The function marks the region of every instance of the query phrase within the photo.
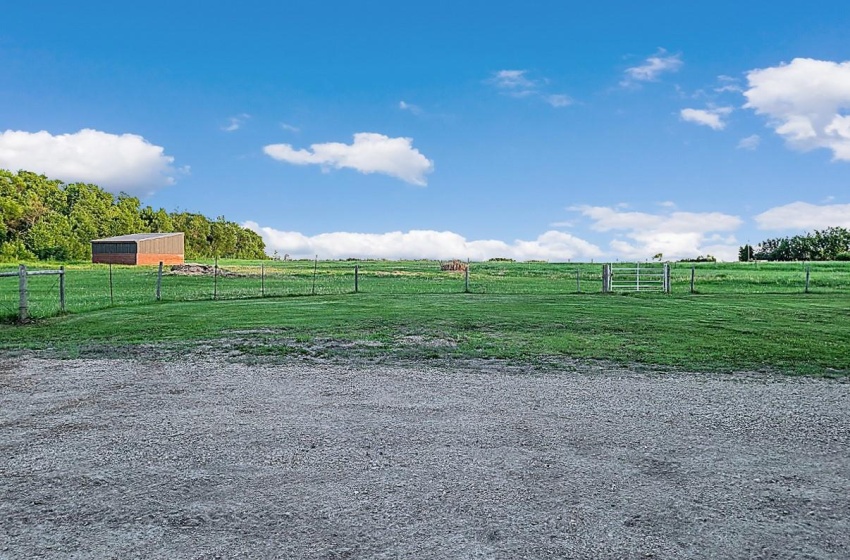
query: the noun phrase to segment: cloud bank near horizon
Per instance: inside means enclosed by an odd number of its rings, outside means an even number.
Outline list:
[[[518,261],[535,260],[557,261],[588,260],[602,256],[602,251],[593,244],[567,233],[553,230],[547,231],[533,240],[516,240],[510,244],[499,240],[468,240],[459,234],[449,231],[418,230],[372,233],[334,232],[308,236],[298,232],[284,231],[262,226],[249,220],[242,225],[261,235],[269,251],[276,251],[280,254],[288,254],[293,258],[312,258],[315,254],[324,259],[362,258],[367,259],[425,259],[444,260],[456,258],[483,261],[493,258],[511,258]]]
[[[739,217],[717,212],[698,212],[668,211],[656,214],[628,211],[618,208],[582,205],[570,207],[569,210],[574,211],[591,220],[590,229],[601,232],[614,232],[615,237],[610,241],[611,255],[617,258],[641,261],[661,253],[665,260],[675,260],[709,254],[723,261],[737,260],[738,243],[733,233],[744,223]]]

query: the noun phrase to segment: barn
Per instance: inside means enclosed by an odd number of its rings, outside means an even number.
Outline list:
[[[132,234],[100,239],[92,241],[92,263],[99,263],[131,265],[154,265],[160,262],[167,264],[184,264],[184,235],[181,231],[176,233],[154,233]]]

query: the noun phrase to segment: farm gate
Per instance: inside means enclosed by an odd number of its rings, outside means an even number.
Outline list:
[[[638,263],[620,263],[616,264],[604,264],[602,277],[604,293],[619,292],[630,292],[653,291],[665,293],[670,293],[670,267],[668,263],[648,263],[644,264]]]

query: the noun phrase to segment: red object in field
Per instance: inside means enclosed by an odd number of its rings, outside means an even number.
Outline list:
[[[125,235],[96,240],[92,240],[92,263],[98,263],[132,265],[156,265],[161,262],[166,265],[184,264],[184,235],[181,231],[175,233],[154,233]]]

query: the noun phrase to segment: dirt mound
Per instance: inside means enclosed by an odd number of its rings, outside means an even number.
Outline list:
[[[467,263],[466,263],[456,259],[444,263],[440,263],[440,267],[441,271],[445,271],[462,272],[466,271],[468,267]]]
[[[187,263],[185,264],[175,265],[171,266],[170,272],[174,275],[201,276],[215,274],[216,266],[193,263]],[[220,267],[218,267],[217,272],[218,276],[237,276],[239,275]]]

